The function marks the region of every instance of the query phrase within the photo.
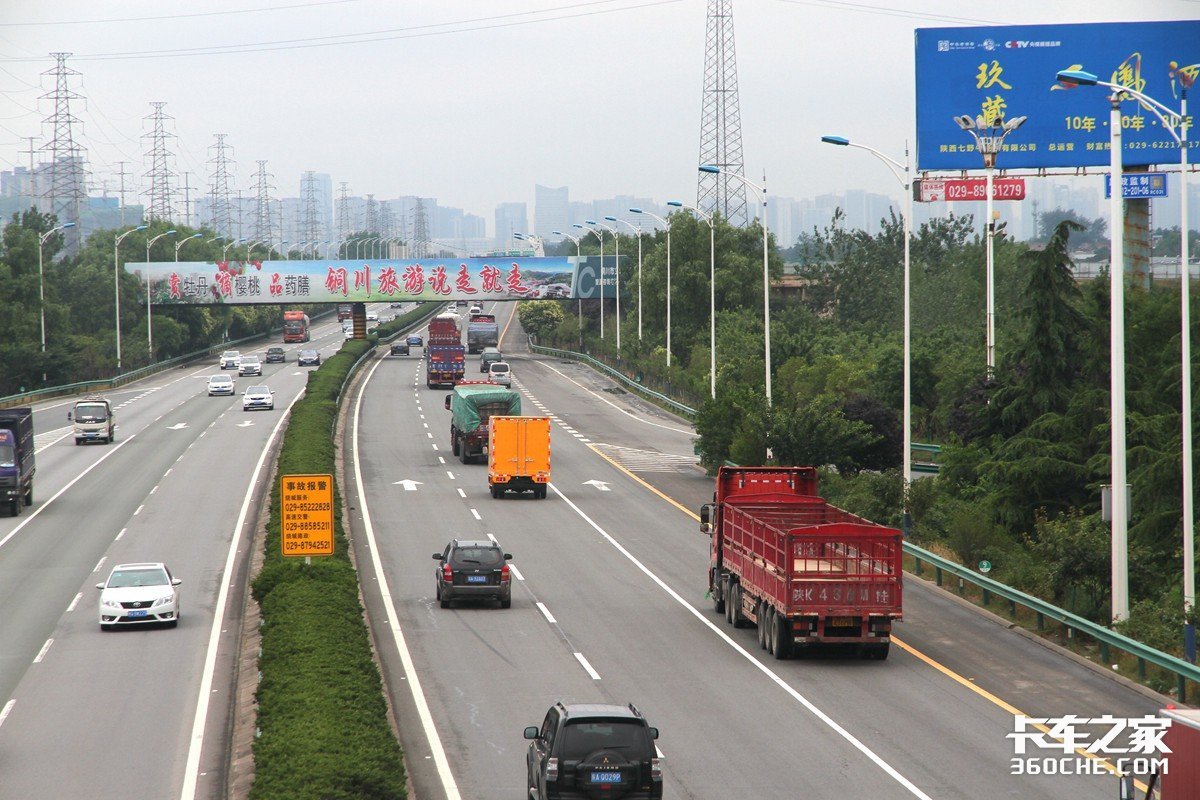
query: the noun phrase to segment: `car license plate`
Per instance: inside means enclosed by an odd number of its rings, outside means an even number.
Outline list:
[[[858,625],[856,618],[852,617],[831,617],[827,619],[826,626],[829,627],[854,627]]]
[[[470,575],[466,577],[468,583],[474,583],[478,584],[487,582],[487,576],[483,575]]]
[[[591,772],[591,783],[602,784],[620,783],[622,775],[618,772]]]
[[[144,610],[133,610],[128,612],[127,616],[131,618],[142,618],[148,616],[148,611]]]

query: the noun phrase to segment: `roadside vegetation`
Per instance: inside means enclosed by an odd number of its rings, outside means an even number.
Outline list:
[[[997,369],[989,378],[985,362],[985,245],[969,217],[937,218],[914,231],[911,245],[913,440],[940,445],[941,475],[915,481],[911,491],[912,540],[973,565],[990,560],[991,576],[1104,624],[1109,618],[1109,526],[1100,519],[1100,487],[1109,481],[1108,281],[1075,281],[1070,263],[1102,256],[1108,248],[1104,223],[1057,210],[1041,216],[1041,241],[1021,243],[1001,234],[995,238]],[[893,216],[876,235],[846,228],[839,215],[827,229],[812,231],[784,251],[771,250],[772,280],[789,273],[771,303],[773,405],[766,404],[763,344],[761,228],[734,229],[718,219],[716,230],[717,394],[709,397],[709,228],[685,214],[672,215],[672,365],[666,366],[665,295],[665,232],[643,237],[643,336],[637,338],[637,259],[622,259],[622,348],[616,350],[614,303],[608,300],[605,339],[599,337],[598,302],[584,301],[582,331],[577,301],[537,301],[561,306],[561,322],[544,311],[527,311],[540,344],[585,351],[647,385],[698,409],[699,452],[710,469],[726,461],[763,465],[770,446],[774,463],[823,466],[823,492],[832,502],[885,524],[901,525],[903,224]],[[1180,333],[1178,282],[1128,287],[1126,295],[1129,471],[1133,495],[1130,549],[1131,618],[1119,630],[1166,652],[1182,652]],[[1178,231],[1156,231],[1155,242],[1178,241]],[[585,254],[597,254],[596,242],[586,240]],[[632,238],[620,251],[637,252]]]

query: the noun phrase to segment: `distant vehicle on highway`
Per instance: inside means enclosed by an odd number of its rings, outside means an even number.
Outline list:
[[[240,363],[241,355],[239,351],[235,350],[227,350],[222,353],[219,360],[221,370],[230,369],[238,369]]]
[[[7,502],[12,516],[19,515],[23,507],[33,505],[33,480],[35,472],[35,453],[33,423],[33,409],[29,407],[0,409],[0,498]]]
[[[400,341],[398,340],[391,343],[390,348],[390,355],[396,356],[399,355],[409,355],[410,353],[409,344],[405,341]]]
[[[248,388],[243,394],[243,411],[249,411],[257,409],[273,410],[273,394],[267,385],[256,385]]]
[[[486,373],[492,363],[498,362],[503,360],[503,356],[500,350],[495,347],[487,347],[482,350],[480,361],[480,372]]]
[[[76,445],[81,445],[86,441],[94,441],[111,444],[115,438],[115,416],[111,402],[105,398],[92,396],[77,401],[67,415],[68,421],[73,422],[73,432]]]
[[[258,357],[253,355],[247,355],[241,357],[238,368],[238,372],[239,376],[262,375],[262,365]]]
[[[312,349],[307,349],[298,351],[297,366],[319,366],[321,362],[321,357],[319,351]]]
[[[468,315],[481,314],[483,313],[483,309],[481,305],[476,304],[471,306],[468,310]]]
[[[541,726],[529,726],[524,729],[524,738],[531,741],[527,754],[527,795],[535,798],[582,797],[631,798],[658,800],[663,797],[662,768],[655,743],[659,733],[633,704],[626,705],[558,702],[549,710]]]
[[[208,396],[219,396],[223,395],[232,396],[235,392],[235,384],[233,379],[226,375],[214,375],[209,378],[207,389]]]
[[[285,350],[281,347],[276,346],[268,348],[265,354],[265,363],[284,363],[286,360]]]
[[[411,335],[407,337],[407,344],[411,347],[423,347],[423,338],[419,335]]]
[[[132,563],[115,565],[106,582],[95,584],[101,591],[99,603],[99,622],[102,630],[110,630],[119,625],[161,623],[174,628],[180,618],[180,600],[178,587],[183,581],[172,576],[168,568],[161,562],[147,563]]]
[[[399,309],[403,307],[403,303],[399,302],[394,302],[389,304],[389,308],[395,309]]]
[[[379,321],[379,314],[374,311],[368,311],[366,314],[366,321]]]
[[[442,553],[434,553],[433,558],[439,562],[436,578],[436,596],[442,608],[449,608],[454,599],[497,599],[504,610],[511,607],[511,577],[508,562],[513,557],[492,540],[464,540],[452,539]]]
[[[488,380],[493,383],[507,387],[511,387],[511,372],[509,364],[503,361],[497,361],[490,364],[488,368]]]
[[[283,311],[283,342],[288,343],[299,343],[308,342],[311,337],[310,331],[311,323],[309,317],[300,310]]]

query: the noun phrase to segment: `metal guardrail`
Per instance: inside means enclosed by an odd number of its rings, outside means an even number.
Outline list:
[[[618,380],[635,391],[665,405],[669,408],[688,417],[695,418],[696,414],[695,410],[663,394],[650,389],[635,381],[630,379],[622,373],[588,355],[571,351],[537,345],[530,341],[529,346],[531,350],[538,353],[582,361],[612,377]]]
[[[1177,683],[1177,700],[1186,703],[1186,684],[1189,680],[1200,684],[1200,667],[1151,647],[1029,594],[1022,592],[906,541],[903,545],[905,553],[915,560],[915,575],[922,576],[924,563],[932,566],[935,572],[935,582],[941,588],[946,572],[957,577],[960,583],[959,592],[963,594],[963,582],[969,582],[981,590],[985,607],[993,594],[1008,601],[1011,613],[1015,616],[1017,605],[1032,610],[1036,615],[1038,631],[1043,630],[1047,619],[1057,622],[1071,631],[1077,631],[1098,641],[1102,661],[1109,662],[1111,648],[1125,652],[1137,658],[1139,678],[1145,679],[1147,662],[1175,674]],[[531,341],[530,346],[534,351],[588,362],[624,382],[667,401],[683,413],[694,418],[695,410],[643,388],[605,365],[583,354],[535,345]],[[739,466],[726,460],[726,466]]]

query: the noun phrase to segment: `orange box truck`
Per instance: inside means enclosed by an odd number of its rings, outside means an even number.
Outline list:
[[[543,417],[494,416],[488,420],[489,484],[493,498],[502,498],[506,491],[532,491],[535,498],[545,498],[550,477],[550,418]]]

